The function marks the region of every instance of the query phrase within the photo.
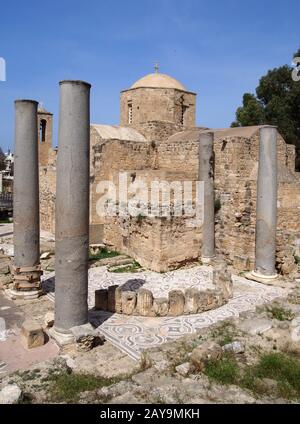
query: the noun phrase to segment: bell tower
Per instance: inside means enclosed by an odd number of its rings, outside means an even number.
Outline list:
[[[38,132],[39,154],[39,164],[42,166],[47,166],[50,152],[52,149],[52,136],[53,118],[53,114],[49,112],[44,108],[42,104],[39,104],[38,111]]]

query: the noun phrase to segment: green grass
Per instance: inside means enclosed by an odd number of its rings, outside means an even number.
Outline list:
[[[236,331],[235,327],[232,323],[228,322],[223,322],[220,326],[213,330],[212,335],[213,338],[216,339],[217,343],[221,346],[225,346],[225,345],[233,342],[236,338]]]
[[[270,306],[272,307],[267,307],[267,312],[271,314],[273,316],[271,317],[280,321],[292,321],[295,316],[292,312],[293,311],[277,306]]]
[[[146,216],[142,214],[138,214],[136,218],[138,224],[141,225],[141,224],[146,217]]]
[[[75,403],[78,401],[80,393],[87,391],[91,391],[105,387],[115,383],[119,381],[119,379],[109,379],[82,374],[72,374],[64,373],[57,376],[53,376],[52,379],[50,389],[50,395],[52,399],[56,402],[60,402]]]
[[[140,264],[138,262],[134,261],[133,263],[128,265],[129,266],[119,267],[121,268],[116,268],[109,272],[118,273],[131,273],[138,272],[141,268]]]
[[[205,367],[204,373],[210,378],[216,381],[221,384],[234,384],[237,382],[239,375],[239,370],[238,363],[232,355],[225,355],[221,360],[217,361],[209,361]]]
[[[13,222],[7,218],[3,218],[5,219],[0,219],[0,224],[4,224],[11,223]]]
[[[103,248],[99,253],[93,254],[90,251],[89,255],[89,259],[90,261],[94,261],[104,259],[116,257],[120,255],[118,252],[108,250],[107,248]]]
[[[286,390],[288,386],[293,392],[294,390],[294,394],[300,397],[300,361],[293,357],[280,353],[271,353],[262,355],[260,361],[254,369],[255,373],[258,378],[271,378],[277,381],[280,387]]]
[[[242,367],[237,361],[233,355],[227,354],[219,361],[209,361],[205,367],[204,373],[210,378],[221,384],[234,384],[246,389],[250,390],[253,394],[258,395],[266,394],[287,399],[300,399],[300,360],[292,356],[281,353],[268,353],[261,355],[257,363],[253,365]],[[262,379],[272,379],[277,383],[277,387],[270,389],[266,385]]]

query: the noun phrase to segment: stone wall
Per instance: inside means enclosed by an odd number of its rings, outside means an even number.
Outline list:
[[[131,126],[137,129],[139,124],[154,121],[162,121],[188,127],[195,127],[196,94],[192,93],[170,88],[137,88],[121,92],[121,118],[120,122],[121,126]],[[129,121],[129,107],[132,107],[132,122]],[[184,116],[182,125],[182,113]]]
[[[40,167],[39,183],[40,185],[40,225],[42,230],[48,231],[54,234],[55,230],[55,198],[56,176],[56,166],[49,166],[47,167]]]
[[[186,131],[158,141],[138,142],[119,140],[102,140],[92,128],[91,139],[92,148],[91,163],[91,239],[93,243],[104,241],[113,248],[132,256],[144,266],[157,271],[166,271],[196,259],[201,255],[201,228],[191,228],[186,225],[186,218],[182,217],[167,219],[160,217],[152,219],[141,216],[129,218],[120,217],[104,218],[97,213],[97,203],[103,193],[99,191],[99,183],[106,181],[114,182],[118,192],[119,173],[127,172],[128,185],[141,178],[149,186],[152,181],[196,181],[198,177],[198,146],[199,130]],[[215,131],[215,141],[214,145],[215,157],[216,225],[216,251],[237,268],[241,270],[253,269],[255,250],[256,188],[257,181],[259,136],[258,127],[249,136],[229,135],[224,136],[222,131]],[[299,253],[300,239],[300,175],[294,172],[294,164],[295,151],[294,146],[287,145],[278,134],[278,167],[279,179],[278,203],[277,256],[277,269],[283,273],[291,273],[295,268],[294,255]],[[41,169],[41,224],[44,229],[54,232],[55,166]]]

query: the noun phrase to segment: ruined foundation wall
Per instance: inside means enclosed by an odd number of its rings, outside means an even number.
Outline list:
[[[40,191],[40,221],[41,229],[50,232],[54,234],[55,230],[55,199],[56,177],[56,166],[49,166],[47,167],[40,167],[39,177]]]
[[[99,196],[97,189],[99,182],[106,180],[114,182],[118,189],[118,174],[123,171],[128,171],[128,184],[141,177],[149,185],[153,180],[164,181],[196,181],[198,177],[198,144],[195,140],[143,142],[112,140],[103,140],[95,134],[90,138],[93,146],[91,161],[91,225],[93,242],[105,241],[117,250],[131,255],[144,266],[161,271],[175,267],[201,255],[201,228],[188,228],[183,217],[171,220],[142,218],[109,218],[103,219],[97,215],[97,203]],[[252,138],[238,137],[227,137],[223,139],[216,135],[214,147],[215,153],[216,225],[216,251],[241,270],[254,269],[255,239],[256,197],[259,139],[258,131]],[[299,174],[295,173],[293,162],[295,153],[294,146],[287,145],[282,138],[278,135],[278,158],[279,180],[278,203],[277,258],[277,267],[280,272],[289,273],[295,269],[294,256],[299,256],[300,242],[300,181]],[[41,190],[41,227],[54,232],[55,167],[41,168],[40,178]]]

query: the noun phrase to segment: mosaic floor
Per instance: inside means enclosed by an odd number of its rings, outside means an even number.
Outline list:
[[[94,294],[95,290],[108,287],[114,285],[118,285],[124,290],[136,291],[142,287],[146,288],[152,291],[154,297],[167,297],[170,290],[178,289],[185,290],[186,288],[193,287],[203,290],[213,288],[212,279],[212,268],[207,266],[200,266],[168,272],[163,274],[149,271],[136,273],[115,273],[109,272],[105,266],[104,267],[92,268],[89,271],[89,281],[88,300],[89,308],[94,308]],[[48,297],[54,300],[54,288],[55,282],[54,273],[46,274],[42,279],[44,280],[43,287],[46,292],[48,292]]]
[[[233,277],[234,285],[234,296],[227,304],[217,309],[195,315],[176,317],[155,318],[126,316],[107,312],[100,312],[93,310],[94,304],[94,290],[111,284],[109,278],[113,278],[113,284],[118,278],[122,285],[129,281],[131,285],[138,284],[131,281],[142,278],[141,274],[121,274],[106,275],[99,281],[104,268],[90,269],[89,278],[89,295],[90,321],[111,343],[134,359],[138,360],[142,351],[147,348],[157,346],[178,338],[186,334],[193,333],[202,328],[207,327],[215,323],[238,315],[242,312],[253,310],[259,305],[269,302],[278,297],[284,296],[287,292],[285,289],[264,285],[235,276]],[[176,277],[179,284],[183,285],[182,274],[189,272],[189,284],[207,284],[203,279],[207,269],[203,269],[203,273],[198,270],[206,267],[196,267],[189,270],[181,270],[159,275],[166,280],[166,285]],[[54,302],[54,274],[44,276],[44,287],[48,292],[48,297]],[[160,290],[157,279],[152,285]],[[147,281],[149,274],[156,274],[147,272]]]

